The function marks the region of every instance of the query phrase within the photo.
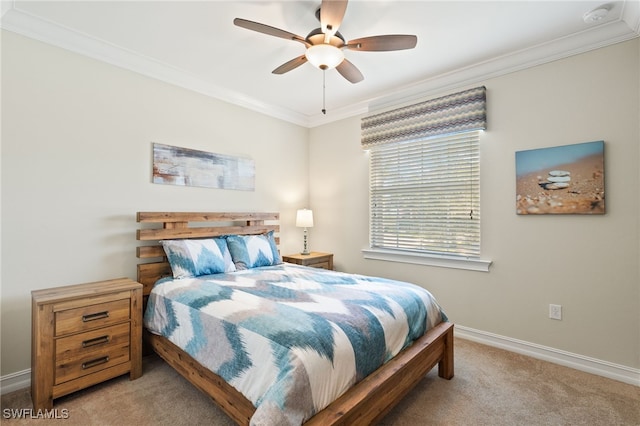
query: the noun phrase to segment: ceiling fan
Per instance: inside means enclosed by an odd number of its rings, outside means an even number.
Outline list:
[[[341,75],[351,83],[357,83],[365,79],[358,68],[345,58],[343,50],[366,51],[392,51],[415,48],[418,38],[414,35],[383,35],[366,37],[347,41],[338,31],[343,19],[349,0],[322,0],[321,6],[316,10],[316,16],[320,22],[320,27],[313,30],[304,38],[290,32],[256,22],[238,18],[234,18],[234,25],[269,35],[295,41],[305,45],[306,50],[304,54],[284,63],[272,71],[275,74],[283,74],[292,70],[307,62],[322,70],[336,68]]]

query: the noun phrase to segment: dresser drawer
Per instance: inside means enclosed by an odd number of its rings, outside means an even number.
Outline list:
[[[128,344],[130,337],[130,325],[128,322],[113,326],[94,330],[82,333],[56,339],[56,359],[60,360],[64,360],[83,356],[96,351],[102,351],[111,346],[118,346],[124,344]]]
[[[59,311],[55,315],[55,336],[62,336],[68,334],[106,326],[129,320],[130,316],[130,299],[122,299],[118,300]]]
[[[123,344],[111,346],[99,351],[95,351],[67,360],[57,360],[56,363],[54,384],[57,385],[77,378],[103,370],[113,366],[130,361],[130,352],[129,343],[128,341]]]
[[[311,263],[306,266],[317,268],[330,269],[328,260],[324,262],[321,262]]]

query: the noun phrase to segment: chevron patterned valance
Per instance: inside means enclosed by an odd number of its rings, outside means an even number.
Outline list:
[[[362,135],[361,143],[364,149],[376,145],[413,140],[434,136],[486,128],[486,88],[483,86],[382,113],[363,118],[361,123]]]

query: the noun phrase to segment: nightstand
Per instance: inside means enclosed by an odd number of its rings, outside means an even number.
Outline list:
[[[307,266],[332,270],[333,268],[333,254],[329,253],[315,252],[311,252],[307,255],[300,254],[296,254],[286,255],[282,257],[284,262],[292,263]]]
[[[111,280],[32,291],[32,349],[31,388],[34,410],[52,409],[54,399],[129,372],[131,381],[142,375],[142,285],[127,278]]]

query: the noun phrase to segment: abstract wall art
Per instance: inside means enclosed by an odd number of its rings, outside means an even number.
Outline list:
[[[255,187],[255,165],[252,159],[231,156],[184,148],[153,143],[153,183],[214,188],[223,189],[253,191]]]

